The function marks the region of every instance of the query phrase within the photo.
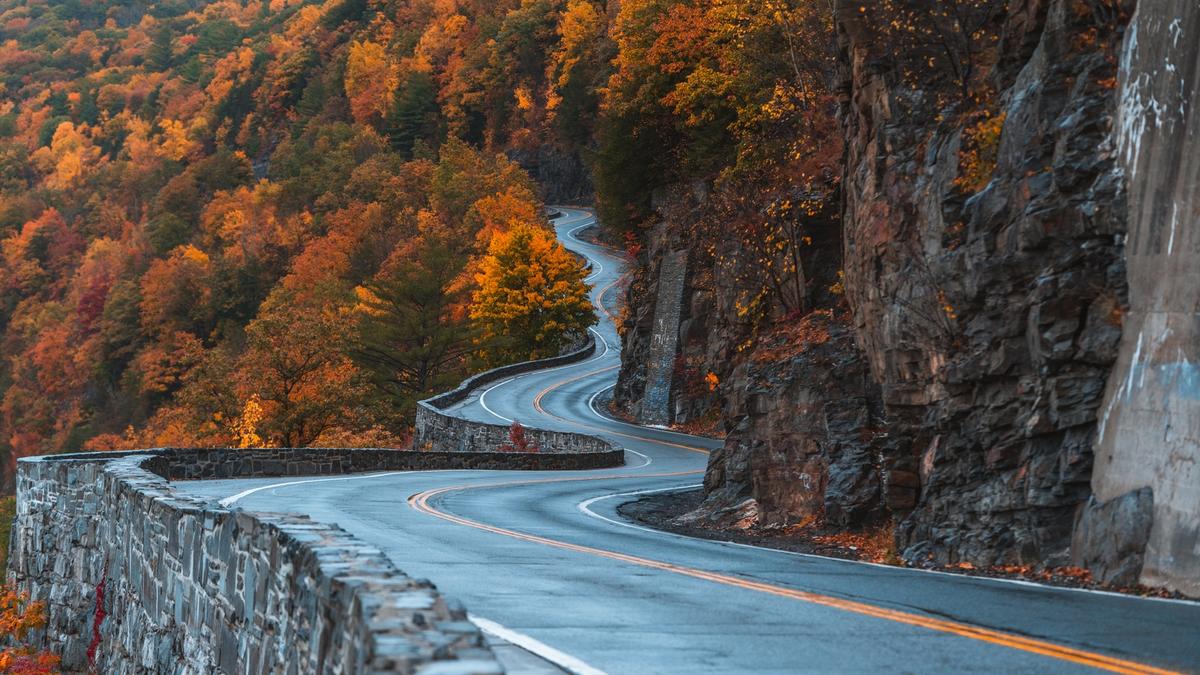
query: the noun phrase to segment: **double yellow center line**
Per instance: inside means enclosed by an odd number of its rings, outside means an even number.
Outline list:
[[[438,488],[415,494],[407,502],[417,511],[461,525],[531,543],[602,558],[729,586],[785,598],[950,634],[1116,673],[1168,675],[1176,672],[1143,664],[1027,637],[840,598],[736,577],[728,575],[593,547],[580,545],[494,526],[441,511],[429,503],[434,498],[450,492],[525,485],[537,483],[630,478],[636,476],[607,475],[577,478],[503,482],[475,486],[461,485]],[[663,477],[693,474],[697,471],[637,475],[638,478]]]
[[[407,501],[414,510],[457,524],[527,542],[597,557],[766,594],[958,636],[1116,673],[1174,675],[1174,671],[1024,636],[830,596],[742,578],[686,566],[548,538],[494,526],[441,511],[430,504],[431,499],[451,492],[527,485],[540,483],[681,476],[702,473],[698,470],[667,473],[595,476],[502,482],[479,485],[458,485],[429,490],[411,496]],[[615,369],[616,365],[564,379],[540,391],[532,402],[538,412],[585,429],[609,435],[644,441],[707,454],[705,449],[610,430],[567,419],[546,411],[540,403],[546,394],[567,384]],[[599,299],[617,283],[618,279],[607,285],[599,294]],[[602,312],[611,319],[602,302],[598,302]]]

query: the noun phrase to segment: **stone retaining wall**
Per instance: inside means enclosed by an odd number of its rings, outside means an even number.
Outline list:
[[[157,450],[157,454],[143,466],[164,477],[177,480],[281,476],[329,475],[383,471],[410,471],[460,469],[469,470],[583,470],[618,466],[624,453],[606,446],[607,452],[584,452],[578,451],[531,453],[424,451],[362,448],[278,448],[248,450],[227,448],[207,449],[190,448]]]
[[[467,379],[453,391],[419,402],[416,413],[413,446],[418,450],[434,452],[467,453],[491,452],[508,443],[510,438],[510,426],[468,420],[443,411],[451,406],[464,400],[478,387],[524,373],[579,362],[594,354],[596,347],[595,339],[589,334],[588,342],[580,349],[561,356],[509,365],[484,372]],[[538,445],[542,453],[560,453],[590,457],[594,466],[578,468],[595,468],[617,466],[623,464],[623,451],[597,437],[579,433],[555,431],[526,427],[526,437]]]
[[[504,456],[540,457],[543,452],[561,453],[569,457],[573,456],[591,466],[563,467],[582,469],[620,466],[624,460],[624,453],[602,439],[584,434],[546,430],[530,427],[525,428],[525,437],[535,443],[541,452],[537,453],[488,453],[510,442],[510,426],[471,421],[438,411],[419,407],[417,412],[414,447],[426,449],[423,453],[476,454],[482,452]]]
[[[582,469],[619,464],[620,452],[586,454],[446,453],[367,449],[157,449],[127,453],[90,453],[21,459],[17,471],[17,514],[12,532],[8,576],[19,588],[47,605],[48,625],[36,639],[61,654],[66,672],[143,673],[370,673],[377,672],[500,673],[500,669],[461,607],[445,600],[429,581],[409,579],[380,552],[335,526],[320,524],[302,516],[233,511],[174,491],[167,477],[187,479],[326,474],[384,470],[459,469]],[[95,639],[94,658],[87,652]]]
[[[638,416],[642,423],[664,425],[674,422],[671,399],[675,365],[678,348],[685,285],[687,274],[687,250],[668,251],[663,254],[658,277],[657,299],[654,306],[654,323],[650,338],[649,351],[646,367],[646,384]]]

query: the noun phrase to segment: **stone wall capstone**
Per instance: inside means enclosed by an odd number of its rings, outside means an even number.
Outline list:
[[[334,527],[301,516],[232,510],[176,492],[168,479],[188,479],[329,474],[385,470],[460,469],[577,469],[610,466],[620,461],[620,453],[447,453],[368,449],[299,449],[159,449],[122,453],[92,453],[25,458],[17,464],[17,512],[11,537],[8,579],[47,607],[48,626],[33,639],[61,654],[65,672],[146,673],[414,673],[433,668],[440,673],[498,673],[502,671],[461,606],[442,597],[430,582],[407,577],[379,550]]]

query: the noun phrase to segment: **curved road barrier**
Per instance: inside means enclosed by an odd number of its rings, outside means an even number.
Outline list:
[[[8,577],[35,600],[46,602],[48,622],[42,637],[60,654],[64,670],[121,673],[305,672],[310,673],[414,672],[433,662],[455,660],[456,673],[501,673],[501,669],[461,606],[447,601],[428,581],[412,579],[399,571],[385,554],[336,526],[317,523],[304,516],[233,511],[176,491],[159,472],[184,465],[193,455],[192,451],[156,450],[146,452],[81,454],[27,458],[18,461],[17,502]],[[259,466],[268,467],[281,455],[274,453]],[[252,459],[256,451],[231,451]],[[253,458],[242,471],[253,476]]]
[[[596,337],[590,333],[584,347],[560,356],[502,366],[468,378],[455,389],[440,395],[419,402],[415,417],[414,448],[424,451],[463,452],[484,452],[493,451],[510,441],[511,423],[499,424],[476,421],[445,410],[451,406],[463,402],[474,392],[486,385],[506,380],[521,374],[578,363],[594,355],[596,351]],[[543,452],[595,455],[601,460],[589,468],[620,466],[624,460],[624,452],[599,437],[575,432],[554,431],[532,426],[525,426],[525,435]]]

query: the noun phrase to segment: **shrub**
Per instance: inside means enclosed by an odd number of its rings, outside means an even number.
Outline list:
[[[498,449],[501,452],[537,453],[541,450],[537,444],[526,436],[526,431],[523,425],[518,421],[514,420],[510,426],[509,435],[509,443],[501,445]]]

